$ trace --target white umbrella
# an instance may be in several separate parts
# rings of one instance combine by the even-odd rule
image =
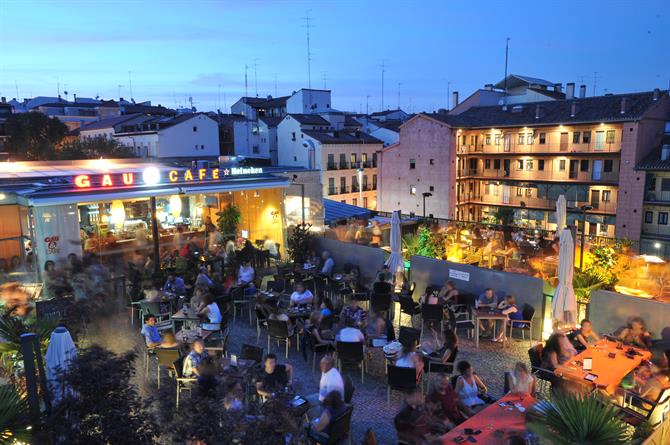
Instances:
[[[77,354],[76,347],[68,330],[64,327],[60,326],[55,329],[51,334],[50,341],[46,354],[46,373],[49,389],[51,393],[54,404],[56,404],[67,395],[72,394],[72,391],[65,382],[66,374]]]
[[[566,200],[564,195],[560,195],[556,202],[556,215],[557,231],[559,231],[566,227],[567,223],[567,217]]]
[[[635,256],[634,259],[640,259],[644,260],[645,263],[650,264],[664,264],[665,262],[664,260],[659,257],[654,255],[643,254],[641,255]]]
[[[401,252],[402,246],[401,229],[400,225],[401,225],[400,211],[393,211],[391,222],[390,243],[391,253],[385,264],[389,267],[389,271],[393,274],[404,271],[404,260]]]
[[[560,232],[558,270],[558,285],[555,290],[554,296],[552,300],[552,310],[553,318],[558,321],[567,324],[575,324],[577,315],[577,304],[573,286],[574,264],[574,243],[570,229],[564,227]]]

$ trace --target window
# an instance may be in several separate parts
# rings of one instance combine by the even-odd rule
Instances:
[[[494,159],[494,168],[495,170],[499,170],[501,165],[500,159]]]
[[[519,133],[518,136],[518,145],[524,145],[525,141],[525,134],[523,133]]]
[[[532,197],[532,188],[527,188],[526,187],[525,192],[526,197]]]
[[[471,135],[470,138],[470,145],[475,146],[476,144],[476,139],[477,137],[473,135]]]
[[[670,191],[670,178],[662,178],[661,183],[661,191]]]
[[[490,159],[485,159],[485,164],[484,168],[487,170],[491,168],[491,164]]]
[[[297,162],[297,156],[294,156],[293,158],[294,162]]]
[[[646,211],[645,214],[645,223],[649,223],[649,224],[653,223],[653,212],[651,211]]]
[[[352,168],[354,163],[355,164],[357,161],[357,157],[356,153],[352,153],[350,156],[350,161],[352,164]]]
[[[373,180],[373,188],[376,189],[377,185],[377,176],[376,174],[372,176]]]
[[[491,145],[491,135],[489,134],[488,133],[485,137],[485,144],[487,145]]]
[[[366,153],[362,153],[361,157],[361,161],[364,163],[366,163],[368,160],[368,154]]]
[[[604,160],[604,172],[612,172],[613,168],[613,160]]]
[[[591,132],[589,131],[584,131],[583,134],[582,138],[582,142],[585,144],[589,144],[590,142],[591,136]]]
[[[416,195],[417,191],[416,186],[414,185],[410,185],[410,195]]]
[[[434,192],[434,186],[429,186],[429,192]]]
[[[348,203],[345,201],[347,200],[341,200],[340,202],[344,204]]]
[[[521,187],[517,187],[516,192],[516,196],[518,197],[522,197],[523,195],[523,189]]]
[[[296,133],[294,132],[292,132],[292,141],[296,141]]]
[[[545,144],[546,140],[546,133],[543,133],[543,132],[539,134],[539,144]]]
[[[434,165],[434,159],[430,159],[429,162],[430,165]]]
[[[353,198],[352,201],[352,205],[356,206],[358,205],[358,201],[357,198]]]
[[[615,142],[615,130],[607,130],[606,135],[606,142],[607,144],[611,144]]]
[[[531,171],[533,170],[533,160],[527,160],[526,163],[526,170]]]
[[[364,208],[368,208],[368,199],[367,197],[363,197],[363,206]]]
[[[573,144],[578,144],[580,143],[580,139],[581,133],[579,132],[573,132]]]
[[[559,160],[559,171],[565,171],[566,167],[566,161],[564,160]]]
[[[495,135],[495,145],[499,146],[500,144],[500,135]]]
[[[602,201],[605,202],[609,202],[611,199],[611,191],[609,190],[603,190],[602,193]]]
[[[197,132],[198,129],[197,126],[193,126],[192,130],[194,131],[192,132]]]
[[[584,172],[588,172],[589,170],[589,161],[587,160],[580,160],[580,171]]]
[[[411,169],[415,169],[416,165],[416,163],[415,159],[410,159],[409,162],[409,168]]]
[[[667,225],[668,223],[668,213],[666,212],[659,212],[658,215],[658,224],[661,225]]]
[[[545,161],[543,160],[538,160],[538,169],[539,171],[543,171],[544,169],[544,165]]]
[[[477,168],[477,159],[475,158],[471,158],[469,161],[469,168],[474,170],[475,169]]]
[[[532,145],[534,142],[534,134],[532,133],[528,133],[527,136],[527,143],[528,145]]]
[[[522,160],[518,160],[517,163],[518,164],[517,169],[519,170],[523,170],[524,168],[524,161]]]

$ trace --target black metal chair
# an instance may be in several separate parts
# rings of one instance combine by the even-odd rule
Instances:
[[[389,293],[385,294],[372,294],[370,301],[370,305],[372,309],[375,313],[379,313],[381,311],[388,312],[390,309],[392,299],[392,295]]]
[[[323,445],[334,445],[342,442],[346,438],[348,437],[348,443],[351,444],[351,421],[353,409],[353,406],[348,406],[344,412],[334,419],[331,420],[329,431],[329,434],[315,433],[310,429],[309,434],[308,435],[311,443],[317,443]]]
[[[456,304],[451,306],[455,322],[456,328],[461,327],[466,327],[471,335],[474,330],[475,326],[475,321],[473,313],[473,309],[475,305],[476,295],[464,293],[462,294],[459,293]]]
[[[366,364],[364,349],[364,343],[360,342],[342,342],[338,341],[336,344],[337,359],[339,363],[340,370],[342,370],[344,365],[351,365],[360,366],[361,372],[361,382],[364,383],[364,375]]]
[[[268,335],[267,348],[268,354],[271,350],[271,340],[274,339],[277,343],[281,342],[285,342],[285,358],[288,359],[288,352],[291,339],[297,336],[297,330],[291,333],[287,321],[267,319]],[[299,338],[298,336],[296,345],[299,351]]]
[[[406,393],[412,391],[418,387],[416,376],[416,369],[414,368],[399,367],[391,365],[387,365],[387,406],[390,406],[390,401],[391,391],[394,390],[401,391]]]
[[[262,327],[263,328],[267,328],[267,318],[266,314],[259,308],[257,307],[255,308],[256,318],[256,322],[257,340],[256,342],[258,345],[259,341]]]
[[[428,323],[439,323],[440,327],[439,333],[443,331],[444,306],[440,304],[422,304],[421,307],[421,334],[423,334],[424,325]]]
[[[246,344],[242,344],[239,358],[245,360],[252,360],[256,363],[261,363],[263,359],[263,348],[254,345]]]
[[[528,351],[529,358],[531,365],[531,370],[538,380],[538,389],[543,393],[548,393],[546,386],[553,383],[556,379],[555,373],[542,367],[542,359],[543,347],[541,343],[537,345],[532,347]]]
[[[184,391],[189,391],[190,394],[198,379],[183,376],[183,364],[185,357],[181,357],[173,362],[173,370],[175,374],[176,386],[176,410],[179,407],[180,393]]]
[[[399,330],[398,341],[402,344],[412,344],[412,342],[417,345],[419,344],[421,336],[421,332],[417,329],[408,327],[401,326]]]
[[[670,400],[670,388],[666,388],[665,390],[661,391],[657,399],[653,400],[646,399],[631,391],[625,390],[622,402],[620,406],[620,410],[623,420],[627,423],[635,427],[645,422],[650,422],[652,427],[655,428],[662,422],[663,418],[662,412]]]
[[[311,332],[305,332],[306,345],[312,352],[312,373],[314,373],[317,354],[322,352],[325,354],[331,350],[331,346],[328,344],[319,344],[314,336]],[[306,358],[306,352],[303,352],[303,353]]]
[[[344,384],[344,401],[346,404],[350,404],[354,394],[355,390],[352,379],[349,375],[345,375],[343,378]]]

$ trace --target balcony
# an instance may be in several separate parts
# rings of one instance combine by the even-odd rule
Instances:
[[[362,190],[365,191],[369,191],[373,190],[372,185],[368,184],[364,184]]]
[[[356,183],[356,185],[352,185],[351,190],[352,193],[356,193],[359,192],[359,187]]]
[[[338,189],[336,188],[329,188],[328,191],[328,195],[330,196],[339,194],[338,193]]]
[[[338,170],[338,164],[334,163],[328,163],[327,166],[327,170]]]
[[[588,171],[584,172],[580,171],[557,170],[555,171],[546,165],[544,170],[520,170],[512,169],[510,172],[502,169],[462,169],[458,174],[459,178],[466,177],[473,177],[485,179],[503,179],[529,181],[565,181],[595,183],[616,183],[619,179],[619,172],[602,172],[594,178],[593,172]]]
[[[349,188],[345,186],[341,186],[340,189],[340,194],[345,194],[349,193]]]
[[[348,169],[350,168],[348,163],[346,162],[340,162],[339,165],[339,169],[341,170]]]
[[[367,161],[362,163],[362,168],[373,168],[373,163],[371,161]]]
[[[510,196],[504,197],[501,189],[499,189],[497,194],[489,193],[474,194],[470,196],[461,197],[458,204],[463,204],[468,203],[475,204],[499,206],[508,206],[521,208],[523,202],[523,207],[531,209],[543,209],[555,211],[556,207],[555,200],[530,196]],[[586,205],[591,205],[594,209],[586,213],[611,214],[616,214],[617,206],[616,200],[610,201],[568,201],[569,208],[577,208]],[[513,188],[510,193],[514,192]]]
[[[655,191],[646,191],[644,199],[646,202],[652,202],[662,204],[666,203],[670,205],[670,191],[659,191],[653,190]]]
[[[593,141],[589,143],[549,143],[541,144],[537,141],[532,144],[523,144],[511,143],[505,146],[502,141],[499,145],[491,144],[474,144],[458,145],[457,150],[458,154],[480,153],[489,154],[527,154],[554,153],[568,155],[575,153],[618,153],[621,149],[621,141],[610,143]]]

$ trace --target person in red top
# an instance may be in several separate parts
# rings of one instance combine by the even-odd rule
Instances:
[[[448,374],[444,374],[441,380],[435,386],[431,392],[426,396],[426,404],[433,417],[441,420],[451,429],[466,420],[466,416],[458,409],[458,398],[450,383]]]

